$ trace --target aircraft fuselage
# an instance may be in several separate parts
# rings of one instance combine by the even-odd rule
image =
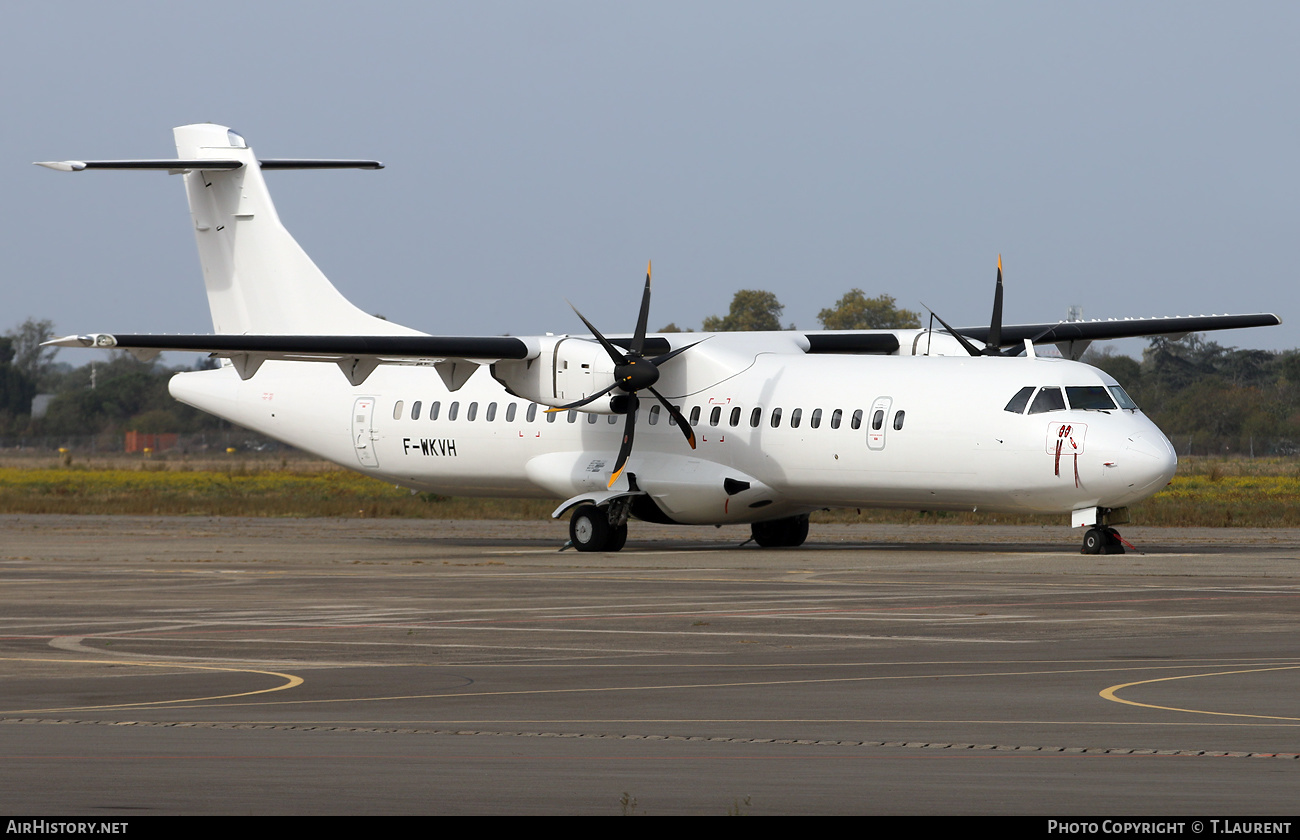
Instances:
[[[675,380],[665,394],[693,423],[699,447],[692,452],[658,407],[643,402],[628,471],[667,519],[685,524],[745,523],[832,506],[1043,513],[1123,507],[1153,495],[1171,480],[1177,459],[1166,437],[1138,409],[1007,411],[1008,401],[1024,387],[1115,387],[1115,380],[1089,365],[1054,358],[1021,358],[795,355],[757,352],[742,371],[709,383]],[[624,426],[620,415],[566,411],[547,414],[545,407],[512,396],[483,369],[452,393],[431,366],[381,366],[362,386],[350,386],[332,365],[268,361],[253,380],[241,381],[232,368],[176,375],[171,384],[174,397],[347,467],[411,488],[447,494],[566,498],[605,489]],[[729,337],[722,333],[711,339],[721,351]]]

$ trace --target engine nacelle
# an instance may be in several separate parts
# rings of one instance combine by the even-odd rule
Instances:
[[[614,383],[614,361],[596,340],[546,335],[540,339],[541,351],[537,358],[523,361],[510,360],[496,362],[491,368],[493,376],[514,396],[545,405],[556,407],[577,401],[608,388]],[[622,391],[617,389],[611,394],[579,408],[583,412],[601,414],[623,414],[626,401]]]

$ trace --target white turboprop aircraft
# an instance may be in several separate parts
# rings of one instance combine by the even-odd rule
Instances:
[[[772,332],[648,335],[649,270],[634,333],[607,338],[583,318],[592,335],[436,337],[368,315],[341,295],[281,225],[261,173],[273,169],[382,168],[378,161],[257,159],[240,135],[220,125],[200,124],[174,129],[179,159],[44,162],[56,170],[127,169],[183,173],[216,334],[203,336],[92,334],[55,339],[52,346],[123,348],[145,360],[170,350],[208,352],[224,360],[216,370],[176,374],[169,389],[178,400],[342,465],[407,487],[449,494],[563,498],[553,517],[570,512],[571,545],[582,551],[617,551],[626,541],[628,519],[685,524],[748,523],[761,546],[799,546],[807,536],[809,512],[830,507],[1072,514],[1086,553],[1123,553],[1114,525],[1127,521],[1127,507],[1164,488],[1175,473],[1176,455],[1168,440],[1107,373],[1069,359],[1038,357],[1034,344],[1054,344],[1076,359],[1092,340],[1279,324],[1276,315],[1208,316],[1001,326],[1001,263],[990,327],[838,332]]]

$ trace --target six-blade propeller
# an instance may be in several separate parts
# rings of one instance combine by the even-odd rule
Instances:
[[[579,408],[617,390],[623,392],[613,397],[615,409],[626,416],[623,438],[609,483],[611,488],[625,469],[633,444],[639,402],[638,391],[648,390],[665,408],[674,420],[692,449],[697,448],[694,432],[680,411],[653,387],[660,377],[659,366],[700,342],[695,342],[659,356],[648,358],[643,355],[651,292],[651,271],[648,263],[646,280],[635,332],[627,352],[623,351],[608,340],[570,303],[575,312],[615,363],[614,384],[597,393],[572,403],[547,410],[552,412]]]

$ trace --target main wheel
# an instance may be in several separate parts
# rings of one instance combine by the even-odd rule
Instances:
[[[605,550],[609,552],[616,552],[621,550],[625,545],[628,534],[628,527],[625,522],[623,525],[616,527],[611,526],[611,533]]]
[[[806,540],[809,529],[809,519],[806,514],[805,515],[754,523],[750,527],[753,540],[763,547],[797,547]]]
[[[627,533],[626,524],[617,529],[610,525],[607,511],[593,505],[584,505],[577,508],[571,516],[569,531],[571,543],[578,551],[585,552],[616,551],[621,549],[626,540]]]
[[[1099,529],[1095,528],[1091,528],[1085,532],[1083,539],[1082,550],[1082,554],[1095,555],[1100,554],[1106,544],[1106,538],[1104,533]]]

